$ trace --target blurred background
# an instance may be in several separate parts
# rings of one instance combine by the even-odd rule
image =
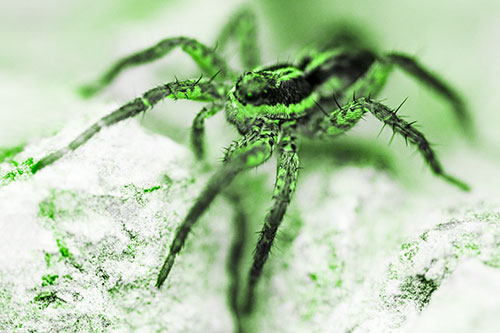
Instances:
[[[158,62],[126,71],[104,93],[86,102],[76,95],[78,85],[94,80],[118,58],[149,46],[166,37],[182,35],[196,38],[205,44],[212,45],[219,30],[235,10],[241,6],[242,1],[190,0],[181,1],[153,0],[139,2],[127,0],[61,2],[49,0],[44,2],[20,3],[1,2],[0,9],[3,15],[0,25],[1,50],[0,55],[0,99],[2,107],[0,113],[0,147],[4,148],[21,145],[37,138],[54,134],[72,118],[88,116],[90,121],[96,118],[94,110],[112,109],[155,85],[179,78],[198,78],[199,72],[192,60],[177,50]],[[458,174],[478,168],[471,160],[486,158],[496,162],[500,161],[498,125],[500,114],[496,98],[500,92],[498,81],[500,74],[500,2],[491,0],[483,0],[475,2],[450,0],[409,2],[392,0],[376,1],[259,1],[251,3],[258,16],[259,38],[265,63],[294,59],[297,52],[307,44],[340,28],[358,32],[367,44],[379,50],[397,50],[416,56],[421,62],[447,80],[463,94],[474,116],[480,139],[479,146],[471,146],[461,135],[448,105],[429,91],[399,71],[395,72],[380,95],[389,106],[397,107],[404,98],[409,97],[401,113],[419,122],[421,129],[434,144],[445,162],[455,164],[452,172]],[[165,102],[142,119],[144,126],[165,134],[181,143],[187,143],[191,120],[201,105],[178,100],[173,108],[172,102]],[[224,123],[221,112],[209,125],[207,133],[212,138],[211,153],[215,155],[237,134]],[[379,123],[371,118],[349,133],[348,137],[373,139],[381,128]],[[404,162],[412,154],[399,139],[390,148]],[[378,141],[384,147],[389,140],[391,133],[387,129]],[[232,64],[238,64],[238,55],[235,47],[229,59]],[[228,135],[214,135],[215,128],[224,130]],[[419,160],[417,168],[424,168]]]

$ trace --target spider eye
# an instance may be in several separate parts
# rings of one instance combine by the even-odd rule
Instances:
[[[258,99],[259,97],[260,96],[256,93],[248,92],[245,97],[246,97],[247,102],[248,101],[254,101]]]

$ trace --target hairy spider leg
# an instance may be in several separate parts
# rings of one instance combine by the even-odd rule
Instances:
[[[223,109],[224,105],[221,103],[214,103],[214,104],[203,107],[196,116],[193,120],[191,131],[190,140],[191,146],[196,158],[199,160],[203,160],[205,153],[204,141],[205,127],[205,120],[213,116],[217,113]]]
[[[457,120],[466,133],[473,138],[475,135],[473,125],[472,118],[465,105],[465,103],[457,92],[449,85],[423,66],[410,56],[399,53],[390,53],[390,54],[380,57],[372,64],[365,74],[359,77],[352,85],[347,87],[342,93],[342,97],[349,98],[355,95],[359,97],[376,97],[385,84],[388,77],[393,70],[394,64],[422,83],[428,86],[434,91],[440,95],[450,103],[455,113]]]
[[[232,187],[229,191],[225,191],[224,195],[231,203],[233,207],[233,226],[234,224],[233,239],[230,248],[229,255],[227,260],[226,267],[229,277],[229,284],[227,297],[229,305],[233,315],[236,328],[235,332],[243,332],[242,321],[242,315],[239,302],[239,292],[241,288],[241,281],[240,274],[244,248],[247,240],[248,226],[248,217],[243,203],[242,202],[242,195]]]
[[[304,71],[309,82],[321,90],[321,96],[316,106],[316,110],[298,123],[300,132],[310,138],[329,136],[335,136],[344,132],[352,127],[359,119],[356,115],[351,113],[355,111],[349,109],[349,104],[347,101],[356,95],[362,97],[375,96],[380,92],[393,68],[392,65],[377,61],[376,55],[370,51],[362,50],[354,50],[336,49],[320,53],[303,61]],[[331,126],[330,118],[339,120],[340,127]],[[327,108],[334,108],[334,111],[330,114],[323,110]],[[344,122],[354,122],[346,127]],[[342,108],[340,104],[348,104]]]
[[[356,101],[352,101],[336,109],[328,114],[328,117],[323,117],[313,123],[300,124],[307,127],[305,130],[308,136],[321,138],[334,137],[347,131],[356,125],[366,112]]]
[[[309,136],[324,137],[332,137],[343,133],[352,128],[363,116],[367,112],[371,112],[375,117],[383,122],[384,126],[389,125],[392,129],[394,133],[398,133],[402,135],[406,142],[415,145],[431,169],[434,174],[465,191],[469,191],[470,187],[460,180],[444,172],[440,163],[430,145],[423,134],[413,127],[414,122],[409,123],[397,116],[397,109],[393,111],[388,107],[383,104],[366,97],[362,97],[356,99],[337,109],[330,113],[328,117],[309,120],[309,123],[301,124],[302,128],[302,132]]]
[[[353,89],[359,89],[360,81],[366,82],[364,86],[374,90],[380,90],[381,86],[385,83],[388,73],[386,68],[379,68],[376,61],[377,59],[376,54],[368,50],[337,48],[318,53],[307,55],[301,60],[299,67],[303,69],[307,81],[320,93],[321,97],[320,103],[331,108],[335,104],[333,96],[342,102],[349,92]],[[368,81],[373,81],[374,85],[370,85]]]
[[[217,47],[222,51],[225,47],[230,39],[236,37],[240,44],[240,55],[242,64],[245,70],[251,70],[260,64],[260,51],[258,47],[256,21],[255,15],[252,10],[247,7],[243,7],[231,17],[229,21],[221,30],[217,39]]]
[[[91,126],[72,141],[64,148],[58,150],[44,157],[32,166],[31,171],[33,174],[45,167],[52,164],[68,153],[75,150],[85,143],[102,129],[134,116],[151,108],[160,101],[166,98],[179,99],[188,99],[198,101],[214,101],[221,98],[216,86],[210,82],[201,82],[197,80],[184,80],[186,81],[171,82],[152,89],[143,94],[142,97],[136,98],[109,114],[103,117]]]
[[[376,60],[371,65],[364,74],[359,77],[355,82],[345,88],[340,95],[343,97],[344,103],[347,103],[347,100],[352,100],[353,96],[362,97],[376,97],[385,85],[389,76],[393,70],[393,65]],[[336,93],[333,98],[338,98]]]
[[[460,125],[469,137],[473,139],[476,135],[473,123],[472,118],[466,106],[464,101],[461,97],[451,86],[424,67],[412,57],[401,53],[388,53],[383,59],[388,62],[396,65],[409,74],[447,100],[451,105],[455,113],[455,115]]]
[[[154,61],[166,55],[176,47],[178,46],[194,60],[203,71],[215,80],[224,80],[235,75],[230,70],[224,59],[217,54],[214,50],[203,44],[193,39],[185,37],[174,37],[165,39],[153,46],[125,57],[118,61],[95,82],[80,88],[80,92],[83,97],[90,97],[97,93],[112,82],[121,72],[127,68]]]
[[[277,138],[277,125],[276,121],[266,120],[262,119],[253,124],[251,131],[245,136],[231,145],[228,149],[225,155],[224,163],[215,173],[210,179],[201,193],[198,197],[185,218],[177,229],[173,240],[171,244],[169,253],[160,271],[156,285],[159,289],[168,276],[171,269],[174,263],[175,258],[182,248],[191,229],[219,193],[230,184],[237,174],[243,171],[257,166],[265,162],[272,154],[274,145]]]
[[[363,97],[376,97],[385,85],[388,77],[394,69],[392,65],[375,60],[366,70],[363,74],[359,75],[355,81],[345,86],[343,90],[336,91],[333,95],[321,99],[319,103],[329,105],[338,106],[329,115],[316,122],[311,122],[313,128],[309,129],[309,133],[313,133],[317,136],[321,137],[328,136],[335,136],[343,133],[352,128],[362,117],[364,113],[353,101],[354,96]],[[342,100],[343,107],[338,103]]]
[[[277,166],[276,180],[273,193],[273,204],[270,211],[266,216],[264,225],[261,231],[255,251],[252,265],[249,274],[247,294],[245,300],[246,302],[243,310],[246,314],[251,313],[255,302],[255,291],[256,285],[261,275],[263,267],[267,259],[279,226],[282,221],[295,189],[296,185],[299,168],[299,159],[297,153],[296,138],[292,135],[293,131],[293,124],[289,127],[284,129],[279,145],[279,154]],[[293,120],[292,124],[296,123]]]
[[[304,56],[299,66],[304,70],[309,82],[314,85],[318,86],[322,96],[320,104],[330,107],[334,106],[334,100],[331,96],[332,91],[338,100],[343,101],[352,96],[365,97],[376,96],[385,84],[388,76],[396,65],[439,94],[450,103],[461,126],[472,138],[475,136],[471,117],[463,101],[457,92],[446,83],[409,56],[399,53],[391,53],[380,57],[368,50],[351,50],[343,48],[339,48]]]
[[[469,191],[470,187],[460,180],[450,175],[445,172],[430,145],[423,134],[414,128],[414,122],[409,123],[397,116],[396,112],[383,104],[364,97],[355,100],[350,103],[348,108],[353,111],[346,114],[358,114],[360,118],[364,113],[369,112],[373,114],[380,121],[392,128],[393,132],[402,135],[406,142],[416,146],[418,150],[431,169],[434,174],[465,191]],[[345,118],[341,117],[340,122],[338,116],[344,112],[337,113],[337,118],[331,119],[331,126],[334,128],[330,131],[345,131],[344,126],[349,126],[353,122],[352,117]]]

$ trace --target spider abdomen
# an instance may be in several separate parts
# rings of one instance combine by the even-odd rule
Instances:
[[[303,68],[305,77],[313,89],[320,87],[328,93],[342,91],[351,85],[368,71],[376,60],[376,56],[372,51],[362,50],[354,50],[335,49],[316,54],[307,58],[307,61],[303,60]]]

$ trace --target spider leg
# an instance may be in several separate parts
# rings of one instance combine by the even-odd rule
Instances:
[[[399,117],[396,112],[383,104],[367,98],[359,98],[351,103],[353,108],[356,108],[365,112],[371,112],[374,116],[385,124],[392,128],[393,132],[402,135],[405,141],[417,147],[418,150],[431,169],[434,174],[465,191],[469,191],[470,187],[460,180],[446,173],[443,169],[429,143],[423,134],[414,128],[413,123],[407,122]]]
[[[219,193],[230,184],[237,174],[245,170],[259,165],[265,162],[272,154],[274,144],[276,140],[277,127],[276,122],[263,120],[254,124],[251,131],[244,137],[231,145],[226,153],[224,163],[219,169],[210,179],[207,184],[190,209],[186,217],[177,229],[173,240],[171,244],[169,253],[160,271],[156,285],[159,289],[167,277],[173,265],[176,256],[180,251],[185,242],[190,230],[204,212]]]
[[[365,112],[354,100],[342,106],[339,104],[337,108],[332,111],[327,113],[322,106],[318,103],[317,107],[321,111],[313,112],[310,117],[305,117],[297,120],[298,125],[297,129],[300,134],[314,140],[303,140],[301,143],[304,148],[301,156],[308,155],[307,157],[314,159],[327,158],[330,162],[332,157],[337,161],[342,163],[355,161],[359,163],[367,163],[390,172],[395,172],[396,169],[392,162],[392,158],[382,149],[369,140],[364,141],[359,139],[353,140],[345,136],[340,140],[336,139],[335,141],[327,139],[335,138],[355,126],[364,116]],[[316,140],[318,139],[324,140],[323,142]]]
[[[453,108],[458,121],[461,126],[468,135],[473,138],[475,136],[472,118],[462,98],[451,86],[424,67],[413,58],[407,55],[400,53],[390,53],[383,58],[390,63],[395,64],[421,82],[429,87],[448,101]]]
[[[234,317],[235,325],[237,328],[237,332],[243,332],[242,321],[242,316],[239,303],[239,292],[241,285],[240,273],[244,247],[247,240],[248,224],[248,219],[242,199],[242,195],[234,190],[224,192],[225,197],[229,199],[233,206],[233,223],[234,227],[233,238],[226,266],[227,271],[229,275],[228,301]]]
[[[273,204],[265,219],[255,251],[253,260],[253,264],[250,270],[249,275],[246,303],[243,311],[248,314],[252,311],[255,300],[255,288],[261,274],[263,266],[267,259],[279,226],[282,221],[295,189],[299,167],[299,159],[297,154],[296,139],[291,133],[285,130],[279,144],[279,154],[277,166],[276,182],[273,193]]]
[[[102,128],[110,126],[123,120],[134,116],[151,108],[160,101],[166,98],[181,99],[189,99],[197,101],[214,101],[221,98],[221,97],[215,85],[209,82],[198,82],[195,80],[187,80],[185,81],[173,82],[153,88],[145,93],[140,97],[133,99],[116,110],[105,116],[91,126],[72,141],[64,148],[58,150],[44,157],[32,166],[31,171],[33,174],[45,167],[55,162],[68,153],[75,150],[86,142],[101,130]]]
[[[202,160],[205,154],[204,143],[204,139],[205,127],[204,123],[205,119],[213,116],[217,113],[223,108],[223,104],[211,104],[213,105],[203,107],[201,111],[197,114],[192,123],[190,141],[192,149],[195,155],[198,160]]]
[[[316,116],[309,118],[302,122],[300,119],[298,122],[298,130],[307,137],[314,138],[320,138],[333,137],[343,133],[352,128],[363,116],[366,111],[357,101],[352,101],[342,106],[340,106],[330,113],[325,117],[323,113],[319,112],[316,112]],[[316,107],[321,108],[320,103]]]
[[[225,61],[214,50],[203,44],[193,39],[185,37],[174,37],[165,39],[153,46],[125,57],[119,60],[95,82],[84,86],[80,88],[80,92],[83,97],[90,97],[97,93],[109,84],[125,69],[156,60],[166,55],[176,47],[180,46],[182,50],[190,56],[206,74],[214,78],[218,75],[218,79],[225,79],[231,73]]]
[[[472,121],[464,102],[459,95],[450,86],[410,57],[399,53],[395,53],[379,56],[369,51],[344,50],[338,51],[332,50],[327,52],[320,53],[314,57],[305,58],[301,65],[306,73],[307,80],[312,84],[318,86],[321,95],[320,104],[330,107],[334,107],[334,100],[331,96],[332,91],[340,101],[345,102],[351,96],[365,97],[376,96],[381,90],[394,66],[398,66],[421,82],[427,85],[443,97],[453,106],[456,117],[464,130],[474,139],[475,135]]]
[[[371,112],[378,119],[384,122],[384,126],[387,125],[392,128],[394,134],[399,133],[404,137],[406,142],[415,145],[431,169],[434,174],[465,191],[470,191],[469,186],[460,180],[444,172],[442,167],[430,145],[423,134],[414,128],[413,123],[409,123],[397,116],[396,110],[392,110],[383,104],[366,97],[362,97],[357,99],[330,113],[329,117],[314,118],[301,125],[300,131],[311,137],[322,137],[335,136],[341,134],[350,129],[361,119],[366,112]]]
[[[260,52],[258,47],[256,23],[255,15],[251,9],[247,7],[243,7],[231,17],[230,21],[223,27],[218,36],[217,41],[217,47],[222,50],[224,49],[230,39],[236,36],[240,43],[240,54],[243,67],[247,70],[251,70],[260,64]]]
[[[393,65],[389,64],[379,61],[375,61],[366,72],[366,73],[343,91],[342,92],[343,97],[348,98],[352,100],[352,96],[366,97],[370,96],[372,97],[376,97],[382,89],[386,83],[388,77],[393,70]]]

